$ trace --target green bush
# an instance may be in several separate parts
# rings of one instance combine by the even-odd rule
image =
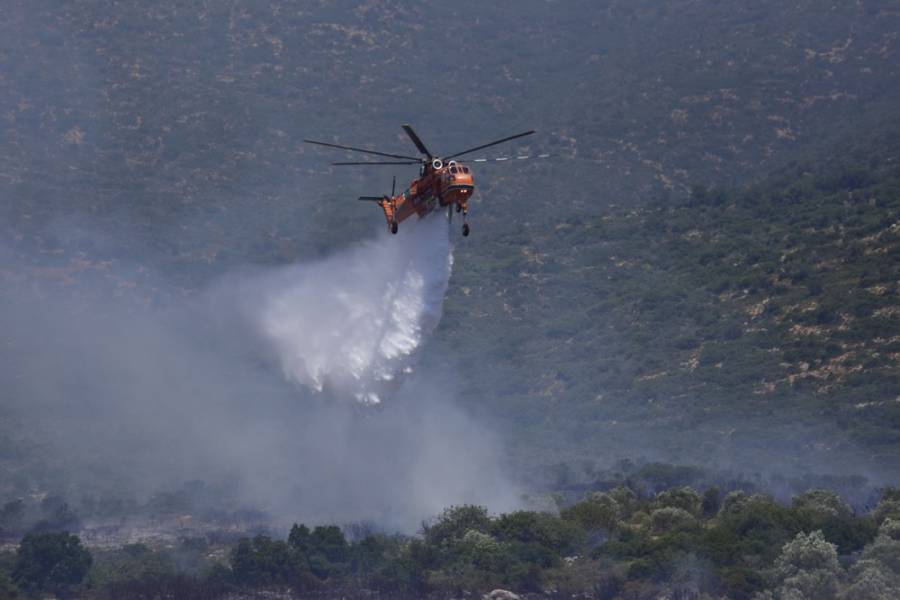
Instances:
[[[448,541],[461,539],[468,531],[473,530],[485,533],[491,529],[491,522],[486,508],[472,505],[463,505],[448,508],[431,524],[424,526],[424,539],[429,545],[438,546]]]
[[[176,568],[169,554],[162,552],[155,552],[145,545],[141,544],[128,544],[119,550],[95,553],[91,574],[91,584],[102,586],[117,581],[135,581],[146,582],[163,580],[176,574]]]
[[[687,486],[682,486],[660,492],[653,501],[652,506],[659,508],[669,508],[669,507],[681,509],[693,516],[699,516],[702,508],[703,499],[698,492]]]
[[[900,520],[900,489],[889,487],[882,492],[881,498],[872,515],[875,521],[879,525],[888,519]]]
[[[245,538],[241,539],[231,553],[231,566],[235,582],[240,585],[249,587],[277,585],[285,585],[300,588],[308,587],[313,581],[310,566],[305,556],[293,550],[287,542],[272,539],[262,534],[251,539]]]
[[[13,581],[22,589],[30,593],[48,592],[64,595],[71,593],[85,578],[92,564],[91,554],[82,546],[79,537],[66,533],[29,533],[21,540],[12,573]]]
[[[683,509],[675,507],[657,508],[650,513],[651,521],[651,526],[654,533],[664,533],[678,528],[689,527],[696,524],[696,519],[691,513]]]
[[[552,514],[527,511],[518,511],[502,515],[495,520],[490,531],[502,542],[518,542],[526,544],[535,544],[548,549],[559,555],[564,555],[575,551],[582,539],[582,531],[576,526]]]

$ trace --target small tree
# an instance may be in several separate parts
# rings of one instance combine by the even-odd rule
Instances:
[[[634,491],[627,487],[622,486],[618,486],[605,493],[616,502],[620,510],[619,519],[627,519],[637,508],[639,503],[638,498]]]
[[[564,520],[575,523],[588,530],[604,529],[612,532],[617,529],[619,520],[623,512],[622,506],[611,495],[604,493],[594,493],[586,500],[577,503],[561,511],[561,516]]]
[[[13,570],[13,579],[18,586],[29,593],[50,592],[66,596],[72,589],[83,581],[92,564],[91,554],[81,546],[80,539],[76,536],[64,533],[31,533],[24,536],[19,547]]]
[[[703,517],[708,518],[714,517],[719,511],[721,507],[721,494],[720,490],[717,486],[713,486],[706,489],[702,498],[701,512]]]
[[[252,539],[242,538],[231,552],[231,564],[236,584],[248,586],[283,585],[303,587],[311,583],[309,568],[303,556],[292,550],[288,543],[280,540],[273,540],[267,536],[259,535]]]
[[[678,508],[687,512],[696,517],[700,515],[702,504],[702,499],[699,493],[687,486],[683,486],[664,491],[658,494],[654,500],[652,505],[656,508]]]
[[[656,533],[663,533],[680,527],[684,527],[696,524],[696,518],[690,513],[683,509],[675,507],[666,507],[653,510],[650,516],[653,530]]]
[[[853,582],[842,596],[842,600],[892,600],[900,597],[900,521],[886,519],[879,528],[877,538],[864,549],[861,558],[852,568]]]
[[[325,579],[343,572],[350,558],[350,548],[341,529],[334,525],[316,527],[309,536],[305,553],[312,571],[317,577]]]
[[[491,524],[486,507],[470,505],[463,505],[446,508],[433,524],[423,526],[425,542],[430,545],[439,545],[450,540],[459,540],[470,530],[489,532]]]
[[[888,518],[880,527],[876,539],[863,550],[862,560],[879,563],[884,571],[900,577],[900,522]]]
[[[894,600],[900,597],[900,580],[883,571],[880,565],[873,564],[859,570],[853,582],[841,596],[842,600]]]
[[[345,562],[349,559],[350,547],[341,529],[337,526],[332,525],[330,526],[320,526],[315,528],[309,537],[309,550],[311,554],[319,554],[323,556],[331,563],[341,563]]]
[[[776,592],[776,597],[784,600],[791,599],[829,600],[837,597],[838,580],[841,570],[838,560],[836,546],[826,541],[821,531],[816,531],[809,534],[800,533],[792,540],[783,546],[781,554],[776,561],[774,572],[780,584]]]
[[[900,520],[900,489],[892,488],[885,489],[879,502],[872,514],[875,520],[879,525],[884,521],[889,518]]]
[[[517,542],[525,544],[535,544],[551,551],[555,554],[566,554],[575,551],[581,541],[582,533],[576,526],[555,515],[530,511],[514,511],[500,516],[493,524],[492,533],[502,542]]]
[[[798,510],[806,512],[822,517],[835,517],[846,518],[852,516],[852,509],[843,501],[839,495],[831,491],[825,490],[810,490],[793,498],[793,507]]]
[[[792,540],[783,546],[782,551],[775,564],[776,574],[783,579],[794,576],[803,571],[824,570],[834,573],[839,572],[840,568],[835,545],[826,541],[821,531],[816,531],[808,534],[800,533]]]
[[[299,525],[295,523],[291,528],[288,539],[288,544],[296,550],[304,553],[308,550],[310,538],[310,530],[303,524]]]
[[[471,529],[462,539],[462,544],[467,558],[475,568],[494,573],[501,573],[505,571],[510,560],[509,551],[507,544],[501,543],[491,536]]]
[[[743,490],[738,490],[727,493],[723,501],[719,513],[720,516],[725,517],[740,513],[746,506],[750,500],[750,498]]]

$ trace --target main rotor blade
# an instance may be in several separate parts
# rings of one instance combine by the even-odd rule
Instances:
[[[397,158],[410,160],[414,160],[421,163],[421,159],[417,157],[412,157],[404,155],[386,153],[348,146],[324,142],[305,139],[304,142],[312,144],[347,150],[393,158]]]
[[[428,160],[432,160],[433,156],[424,145],[421,140],[413,130],[409,124],[403,124],[402,127],[421,153],[427,156]]]
[[[384,198],[382,197],[368,196],[361,196],[357,199],[363,201],[369,201],[380,202],[384,200]]]
[[[499,144],[535,133],[534,129],[511,136],[495,141],[475,147],[444,157],[443,160],[446,161],[462,155]]]
[[[335,162],[330,164],[336,166],[363,165],[418,165],[422,163],[419,159],[415,161],[379,161],[357,162]]]
[[[537,155],[525,155],[489,158],[479,158],[456,161],[460,164],[472,164],[477,163],[481,164],[493,162],[509,162],[519,160],[540,159],[552,157],[550,154],[539,154]]]

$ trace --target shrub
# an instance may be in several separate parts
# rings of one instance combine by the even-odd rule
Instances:
[[[655,498],[652,505],[658,508],[678,508],[683,510],[696,517],[700,514],[703,500],[699,494],[693,489],[687,486],[683,486],[660,492]]]
[[[842,600],[894,600],[900,596],[900,586],[896,577],[892,577],[879,568],[875,567],[870,567],[860,571],[854,581],[841,596]]]
[[[701,512],[702,516],[706,518],[712,518],[719,512],[722,503],[721,498],[721,493],[718,487],[714,486],[706,489],[702,497]]]
[[[656,533],[663,533],[678,528],[689,526],[696,524],[696,519],[692,514],[682,508],[672,507],[666,507],[657,509],[652,511],[650,516],[653,530]]]
[[[620,512],[619,516],[622,520],[628,518],[637,508],[639,503],[638,498],[634,491],[627,487],[623,486],[618,486],[606,492],[606,495],[613,499],[618,505]]]
[[[101,585],[121,581],[158,581],[175,575],[175,566],[169,555],[162,552],[155,552],[143,544],[128,544],[118,551],[100,552],[95,555],[91,572],[91,583]]]
[[[475,568],[486,571],[500,573],[505,571],[509,562],[509,550],[507,545],[500,542],[491,536],[475,530],[471,530],[464,535],[462,542],[465,547],[468,559]]]
[[[876,539],[864,549],[862,556],[863,560],[878,564],[884,569],[900,577],[900,522],[888,518],[880,527]]]
[[[900,520],[900,490],[890,487],[885,489],[879,502],[872,514],[875,521],[879,525],[889,518]]]
[[[66,533],[31,533],[24,536],[18,550],[12,575],[16,585],[30,593],[43,592],[51,592],[59,594],[66,594],[83,581],[92,564],[92,558],[89,552],[81,546],[79,537]]]
[[[796,509],[822,516],[843,517],[848,517],[852,515],[852,510],[836,493],[826,490],[810,490],[793,498],[792,506]]]
[[[336,526],[333,525],[329,526],[320,526],[315,528],[309,537],[309,547],[308,551],[310,556],[316,555],[320,555],[326,559],[329,563],[345,563],[349,558],[350,548],[341,529]]]
[[[778,597],[814,598],[824,600],[837,597],[838,577],[842,570],[839,564],[835,545],[826,541],[821,531],[816,531],[809,534],[798,533],[795,538],[783,546],[782,551],[775,564],[774,572],[780,583]]]
[[[802,571],[813,571],[821,569],[834,573],[840,571],[840,565],[837,558],[837,549],[834,544],[827,542],[821,531],[814,531],[810,534],[799,533],[789,542],[782,547],[781,554],[775,562],[775,573],[783,579],[794,576]]]
[[[822,490],[811,490],[794,498],[792,508],[800,521],[804,530],[821,530],[827,539],[837,545],[841,553],[850,553],[860,550],[866,543],[871,542],[875,535],[874,522],[868,518],[862,519],[855,517],[850,507],[834,492]]]
[[[581,539],[581,532],[576,526],[552,514],[527,511],[518,511],[502,515],[493,524],[492,531],[499,540],[507,542],[535,543],[558,554],[564,554],[574,551]]]
[[[488,532],[491,526],[491,522],[485,507],[470,505],[463,505],[448,508],[444,510],[434,523],[423,527],[425,542],[430,545],[439,545],[448,541],[461,539],[468,531],[473,530],[483,532]]]
[[[278,540],[273,540],[267,536],[259,535],[252,539],[243,538],[232,551],[231,556],[232,571],[237,584],[247,586],[286,585],[297,587],[304,587],[311,582],[310,567],[299,553],[293,551],[288,543]]]
[[[601,493],[595,493],[586,500],[577,503],[561,511],[561,518],[565,520],[576,524],[588,531],[602,529],[613,531],[617,529],[620,516],[624,511],[621,505],[609,494]]]

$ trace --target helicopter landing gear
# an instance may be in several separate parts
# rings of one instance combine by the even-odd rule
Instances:
[[[470,231],[469,224],[465,222],[464,221],[462,228],[462,234],[465,238],[469,235]]]
[[[398,224],[396,221],[392,221],[390,226],[390,230],[392,234],[397,234],[398,230]]]

